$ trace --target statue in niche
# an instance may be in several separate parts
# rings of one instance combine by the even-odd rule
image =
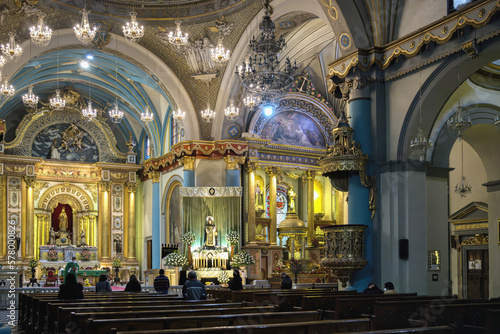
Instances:
[[[55,245],[56,236],[56,232],[54,230],[52,226],[49,233],[49,239],[47,244],[50,245]]]
[[[0,120],[0,143],[4,143],[4,136],[7,130],[6,127],[6,121],[4,120]]]
[[[80,246],[87,246],[86,239],[86,235],[84,230],[82,229],[81,233],[80,234]]]
[[[213,223],[213,217],[209,215],[206,219],[207,222],[205,226],[205,242],[204,244],[205,248],[214,249],[217,245],[217,241],[218,233],[217,228]]]
[[[68,219],[67,215],[65,211],[65,208],[63,208],[58,218],[59,222],[59,231],[66,231],[67,229]]]
[[[295,205],[295,199],[297,196],[295,192],[293,190],[293,186],[289,186],[288,195],[289,207],[290,211],[288,212],[293,213],[295,213],[296,206]]]
[[[113,240],[114,238],[113,242],[115,247],[115,250],[116,254],[121,254],[122,252],[122,236],[119,234],[115,234]]]
[[[263,193],[261,187],[260,181],[258,181],[257,180],[255,189],[256,197],[257,207],[263,207]]]
[[[136,143],[133,139],[132,136],[132,132],[129,131],[129,139],[126,143],[126,145],[129,149],[128,154],[135,154],[134,149],[135,145],[136,147]]]

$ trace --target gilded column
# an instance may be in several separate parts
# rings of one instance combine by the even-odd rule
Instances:
[[[44,237],[44,214],[42,213],[37,213],[36,216],[36,220],[38,241],[37,244],[38,246],[43,245],[45,244]]]
[[[277,175],[279,172],[279,168],[276,167],[266,168],[266,172],[269,176],[270,180],[270,194],[269,209],[271,222],[270,223],[270,245],[277,245]]]
[[[26,208],[27,200],[25,200],[27,195],[27,188],[23,178],[22,180],[21,178],[21,237],[20,245],[21,251],[21,257],[23,261],[26,256],[27,234],[27,229]]]
[[[315,171],[306,171],[305,175],[307,182],[307,213],[308,225],[307,223],[308,231],[307,235],[308,241],[308,247],[312,247],[312,241],[315,236],[314,223],[314,181],[316,173]]]
[[[35,248],[34,219],[34,192],[35,176],[25,176],[23,177],[26,187],[26,202],[25,211],[26,229],[27,227],[25,243],[26,247],[26,257],[31,259],[34,255]]]
[[[127,187],[127,184],[124,184],[123,195],[123,209],[122,224],[123,230],[122,247],[123,255],[125,259],[128,258],[128,239],[129,217],[129,195]]]
[[[1,251],[0,256],[0,261],[4,261],[6,259],[7,251],[7,187],[6,176],[0,174],[0,218],[1,222],[0,229],[0,247]]]
[[[128,203],[128,213],[125,214],[128,215],[128,226],[125,232],[125,238],[127,242],[127,248],[125,248],[127,256],[130,259],[136,260],[136,244],[135,240],[136,232],[135,209],[135,192],[136,194],[138,184],[130,182],[126,184],[127,188],[128,196],[127,195]]]
[[[100,185],[101,191],[101,197],[99,214],[100,222],[100,236],[99,234],[100,242],[100,251],[101,260],[109,261],[111,260],[110,255],[111,254],[110,249],[110,196],[111,182],[107,181],[101,181]]]
[[[248,181],[248,238],[248,242],[251,243],[255,242],[256,228],[256,224],[255,201],[256,201],[255,194],[255,172],[257,165],[256,163],[247,163]]]

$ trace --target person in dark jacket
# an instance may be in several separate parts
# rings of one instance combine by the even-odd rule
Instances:
[[[99,282],[96,283],[96,291],[97,293],[112,292],[112,289],[110,284],[108,280],[106,275],[102,274],[101,276],[100,274]]]
[[[159,276],[156,277],[154,281],[154,287],[155,289],[158,293],[167,294],[170,286],[169,278],[165,276],[165,272],[164,269],[160,269],[159,272]]]
[[[140,283],[135,275],[131,275],[129,280],[124,291],[129,292],[140,292],[142,291]]]
[[[368,286],[363,292],[363,294],[381,294],[385,293],[373,282],[368,285]]]
[[[281,289],[292,289],[293,283],[291,279],[285,272],[281,273]]]
[[[229,289],[232,290],[243,290],[242,279],[238,270],[234,268],[233,273],[233,278],[229,285]]]
[[[66,276],[66,280],[65,283],[60,286],[60,289],[58,295],[58,299],[82,299],[84,298],[83,291],[83,287],[81,283],[77,283],[77,280],[75,275],[71,273],[70,273]]]
[[[197,281],[197,275],[195,271],[190,271],[188,274],[188,279],[183,286],[182,291],[184,299],[191,300],[206,300],[207,298],[205,287],[198,279]]]

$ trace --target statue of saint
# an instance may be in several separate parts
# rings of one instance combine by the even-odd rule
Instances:
[[[217,244],[217,239],[218,233],[217,228],[213,223],[213,216],[209,216],[206,218],[207,222],[205,226],[205,247],[215,248],[214,247],[218,245]]]
[[[53,139],[53,142],[50,149],[50,159],[53,159],[60,160],[60,153],[58,149],[58,145],[56,139]]]
[[[81,233],[80,234],[80,246],[84,246],[88,245],[86,243],[86,235],[84,230],[82,229]]]
[[[65,208],[63,208],[60,214],[58,219],[59,221],[59,231],[65,231],[67,230],[67,226],[68,220],[67,215],[65,211]]]
[[[54,230],[52,226],[49,233],[49,236],[48,245],[55,245],[56,236],[56,232]]]
[[[295,199],[297,196],[295,192],[293,190],[293,186],[289,186],[288,194],[289,208],[290,209],[289,212],[291,213],[295,213]]]

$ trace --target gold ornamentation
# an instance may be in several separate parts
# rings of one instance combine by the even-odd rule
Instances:
[[[160,176],[160,172],[158,171],[152,171],[154,172],[150,172],[150,176],[153,180],[153,183],[159,183]]]
[[[55,199],[59,200],[59,196],[63,195],[68,197],[68,200],[71,199],[83,210],[93,210],[94,206],[92,201],[90,197],[84,190],[73,184],[60,184],[51,187],[44,192],[41,197],[39,203],[39,207],[45,209],[49,209],[51,202]]]
[[[181,187],[179,190],[179,196],[184,197],[242,197],[242,187]]]
[[[100,183],[102,193],[103,192],[110,192],[111,188],[111,181],[101,181]]]
[[[483,8],[482,7],[478,13],[478,16],[479,18],[483,18],[485,16],[486,10]]]
[[[128,173],[124,172],[124,173],[119,172],[115,173],[112,172],[111,175],[112,178],[121,180],[122,179],[128,178]]]
[[[24,181],[25,181],[26,186],[27,190],[29,188],[34,188],[36,179],[34,176],[23,176]]]
[[[232,170],[239,169],[241,164],[244,164],[245,162],[245,157],[241,156],[226,156],[223,158],[226,163],[226,170]]]
[[[85,184],[84,187],[84,189],[88,191],[91,195],[94,202],[97,202],[98,198],[98,188],[97,184]]]
[[[448,31],[448,27],[446,26],[444,26],[441,31],[441,32],[444,36]]]
[[[479,53],[477,48],[476,47],[474,39],[466,42],[461,45],[463,51],[467,53],[470,59],[474,59],[474,58],[478,57]]]
[[[48,188],[49,185],[48,182],[37,182],[35,183],[34,194],[34,198],[35,202],[39,198],[41,190],[47,188]]]
[[[410,48],[413,49],[414,48],[416,44],[415,45],[415,41],[412,41],[410,44]]]
[[[471,245],[488,245],[489,237],[481,234],[476,234],[475,236],[470,238],[463,241],[460,246]]]
[[[455,230],[458,231],[469,230],[486,229],[488,228],[488,224],[487,222],[485,223],[479,223],[461,224],[456,224],[455,226]]]
[[[127,182],[126,185],[128,192],[132,193],[136,193],[138,185],[136,182]]]
[[[282,172],[280,168],[278,167],[276,167],[272,166],[274,167],[269,167],[265,168],[266,174],[268,174],[270,176],[276,176],[282,174]]]
[[[193,170],[195,169],[195,165],[196,157],[188,156],[184,156],[183,158],[179,159],[180,164],[184,166],[184,170]]]
[[[338,12],[332,1],[333,0],[322,0],[322,3],[326,8],[328,15],[332,20],[336,21],[338,18]]]
[[[259,164],[255,162],[249,162],[246,164],[246,168],[248,172],[255,172],[259,166]]]
[[[5,166],[5,170],[14,173],[21,173],[25,171],[26,170],[26,166]]]

